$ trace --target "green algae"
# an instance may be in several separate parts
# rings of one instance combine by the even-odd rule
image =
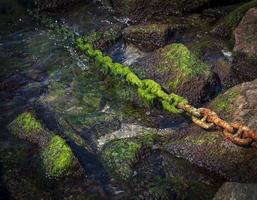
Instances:
[[[216,110],[217,109],[219,111],[228,111],[228,112],[232,111],[231,104],[235,98],[239,95],[239,92],[232,88],[233,89],[231,89],[225,93],[220,95],[215,99],[213,103],[212,103]]]
[[[68,173],[73,166],[73,154],[71,149],[67,143],[59,136],[58,135],[54,135],[49,142],[48,146],[44,149],[41,155],[43,164],[43,167],[46,173],[49,178],[58,178]]]
[[[174,89],[176,89],[180,85],[186,81],[188,81],[193,78],[197,77],[210,72],[210,70],[207,65],[199,60],[194,54],[189,51],[187,47],[182,44],[178,43],[173,43],[175,44],[168,45],[164,48],[161,51],[162,58],[156,69],[158,69],[158,73],[163,74],[163,73],[167,73],[171,70],[177,74],[176,79],[171,81],[169,84],[169,88]]]
[[[142,80],[129,68],[117,63],[113,63],[112,59],[108,56],[104,56],[99,50],[95,50],[92,45],[80,37],[81,38],[77,38],[76,43],[79,48],[84,51],[89,58],[99,66],[102,67],[104,73],[113,75],[115,77],[124,78],[130,85],[138,87],[138,93],[140,97],[144,100],[147,105],[153,106],[156,99],[161,98],[161,101],[166,101],[163,103],[165,109],[170,112],[179,113],[182,111],[176,108],[178,103],[186,103],[187,101],[186,99],[173,94],[169,95],[164,92],[159,84],[152,80]],[[182,48],[184,51],[185,47],[181,44],[174,44],[170,46],[175,50],[180,49],[181,55],[179,55],[182,60],[186,61],[182,62],[180,67],[184,73],[187,77],[196,76],[202,73],[208,69],[208,67],[202,63],[200,63],[195,56],[190,54],[190,50],[183,54]],[[174,62],[176,62],[177,57],[171,54]],[[195,64],[191,67],[190,64]],[[172,104],[169,107],[168,104]]]
[[[220,139],[220,135],[218,133],[214,132],[209,132],[211,133],[207,133],[195,136],[188,136],[184,139],[185,143],[197,145],[208,145],[213,144],[219,137]]]
[[[156,139],[155,135],[153,134],[145,134],[134,138],[130,138],[113,140],[106,144],[103,149],[101,153],[101,158],[105,164],[116,178],[122,181],[126,181],[130,178],[133,173],[133,168],[132,170],[133,165],[137,162],[138,158],[143,150],[144,149],[150,148],[154,143]]]
[[[17,125],[23,130],[25,134],[30,134],[35,133],[42,129],[43,128],[41,123],[36,119],[32,113],[27,112],[19,115],[16,120],[17,121]]]

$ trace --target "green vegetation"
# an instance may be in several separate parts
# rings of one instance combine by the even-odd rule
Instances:
[[[251,8],[257,6],[257,0],[252,0],[252,1],[245,3],[235,9],[231,12],[214,27],[213,32],[217,33],[224,37],[230,37],[232,32],[236,27],[239,23],[247,11]]]
[[[25,134],[29,134],[37,132],[42,129],[42,126],[40,122],[36,119],[32,113],[27,112],[25,113],[20,114],[16,120],[18,126]]]
[[[168,45],[164,48],[161,51],[162,59],[161,61],[156,68],[158,69],[158,73],[162,74],[171,71],[178,75],[176,75],[176,79],[171,81],[169,84],[169,88],[174,89],[175,89],[180,85],[186,81],[188,81],[193,78],[210,72],[210,70],[206,64],[202,62],[193,54],[187,49],[187,47],[182,44],[177,43],[173,43],[175,44]]]
[[[126,80],[129,84],[138,88],[138,94],[144,101],[148,105],[154,105],[154,101],[158,99],[162,101],[164,109],[170,112],[179,113],[182,111],[177,108],[177,103],[187,103],[187,100],[174,94],[170,95],[163,91],[161,86],[153,80],[142,80],[129,68],[122,65],[118,63],[113,63],[112,59],[108,56],[104,56],[99,50],[94,50],[93,45],[86,40],[82,38],[78,38],[76,42],[78,47],[85,52],[88,57],[98,65],[96,66],[102,67],[104,73],[112,75],[117,78],[122,78]],[[173,50],[179,49],[181,53],[180,58],[184,61],[181,63],[179,63],[183,73],[187,75],[187,77],[196,76],[198,75],[208,68],[206,65],[200,63],[195,56],[191,55],[189,51],[183,45],[179,44],[175,44],[171,46]],[[172,61],[176,62],[177,54],[171,54],[170,56],[175,56]],[[184,53],[185,48],[187,51]]]
[[[67,143],[60,137],[60,136],[56,135],[51,138],[51,139],[48,145],[43,151],[41,155],[43,163],[43,167],[46,173],[49,178],[58,178],[68,173],[69,171],[73,166],[73,154],[71,149]]]
[[[232,102],[236,97],[239,93],[235,90],[234,89],[230,89],[230,90],[221,95],[217,97],[218,98],[214,100],[214,106],[217,110],[222,111],[230,111],[230,105]]]
[[[123,181],[127,181],[131,176],[133,172],[133,168],[132,170],[133,164],[137,161],[140,154],[145,148],[150,148],[153,144],[155,140],[156,139],[154,134],[149,134],[149,133],[137,137],[135,138],[130,138],[113,140],[105,145],[102,151],[101,156],[102,159],[105,164],[115,176],[119,179]]]

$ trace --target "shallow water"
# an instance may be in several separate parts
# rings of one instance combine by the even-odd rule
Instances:
[[[23,162],[18,160],[11,164],[12,156],[19,156],[18,149],[22,148],[26,152],[32,150],[24,143],[11,137],[5,127],[20,113],[27,110],[33,110],[48,129],[59,133],[65,138],[88,173],[87,179],[93,182],[92,186],[81,181],[76,182],[79,188],[89,188],[85,193],[99,191],[106,197],[119,199],[123,196],[130,196],[130,192],[134,190],[136,197],[142,192],[143,185],[136,189],[131,186],[122,186],[110,176],[105,168],[98,158],[99,142],[104,143],[109,139],[109,135],[118,131],[117,137],[124,137],[133,136],[131,132],[135,133],[135,129],[123,129],[125,123],[145,128],[160,129],[175,127],[188,121],[184,118],[176,121],[166,114],[154,110],[150,110],[138,101],[135,90],[125,84],[112,80],[108,77],[103,76],[97,68],[88,62],[86,57],[76,50],[72,41],[66,39],[52,31],[43,27],[31,25],[24,15],[19,25],[10,28],[8,24],[1,23],[2,30],[6,29],[0,37],[1,86],[0,90],[1,112],[0,116],[2,133],[0,138],[2,162],[0,166],[3,170],[0,180],[7,186],[0,190],[6,197],[12,196],[18,199],[34,198],[52,199],[62,197],[62,187],[47,186],[42,183],[36,183],[36,188],[29,194],[20,195],[30,187],[33,176],[28,176],[28,172],[22,170],[21,166]],[[120,22],[105,11],[94,4],[80,5],[70,9],[65,14],[59,13],[52,13],[53,18],[60,20],[78,34],[88,33],[101,27]],[[133,181],[145,183],[161,175],[161,183],[173,175],[164,172],[167,164],[163,164],[163,157],[168,155],[158,152],[149,156],[147,164],[138,164],[137,168],[142,170],[134,176]],[[144,54],[133,47],[125,45],[121,40],[107,52],[114,60],[128,64],[132,64]],[[185,161],[173,157],[169,155],[171,162],[176,159],[175,166],[169,173],[183,173],[187,167],[193,171],[183,178],[199,181],[197,176],[192,177],[194,173],[204,176],[211,188],[214,182],[206,172],[199,172],[198,168]],[[21,177],[17,180],[25,182],[23,188],[15,186],[14,174]],[[149,169],[149,177],[141,172],[145,167]],[[159,171],[152,166],[158,166]],[[71,135],[70,130],[75,133]],[[64,188],[69,187],[67,184]]]

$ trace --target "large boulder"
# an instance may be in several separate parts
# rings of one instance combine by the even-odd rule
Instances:
[[[234,31],[235,41],[234,51],[237,52],[244,53],[248,56],[251,57],[255,57],[257,58],[257,14],[257,8],[251,8],[245,15],[238,26]]]
[[[137,72],[146,76],[146,78],[154,79],[154,80],[162,85],[166,90],[188,98],[189,102],[193,104],[199,104],[204,102],[215,94],[215,87],[217,83],[214,75],[211,71],[207,64],[202,62],[182,44],[173,43],[175,44],[168,45],[162,48],[142,59],[137,63],[136,67],[134,67]]]
[[[234,53],[235,51],[235,61],[233,67],[233,68],[238,75],[239,79],[242,81],[249,81],[254,79],[257,78],[257,33],[256,35],[257,27],[257,9],[255,8],[251,8],[246,14],[234,32],[235,40]]]
[[[216,173],[221,175],[229,180],[234,181],[256,182],[257,178],[256,169],[257,171],[257,153],[256,148],[253,147],[249,148],[238,146],[227,140],[219,130],[207,131],[194,126],[188,128],[180,129],[177,133],[173,135],[169,143],[166,147],[169,151],[176,155],[187,159],[196,164],[204,167]],[[236,86],[230,89],[225,93],[220,95],[211,102],[209,106],[212,110],[216,111],[219,116],[229,122],[238,122],[250,127],[250,128],[257,131],[257,100],[257,80],[245,83]]]
[[[242,19],[247,11],[251,8],[257,6],[257,2],[256,0],[252,0],[243,4],[241,4],[232,11],[217,23],[212,30],[212,32],[217,34],[225,38],[230,38],[234,29],[235,29]]]

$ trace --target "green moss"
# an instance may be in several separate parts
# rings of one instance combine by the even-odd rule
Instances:
[[[108,56],[103,56],[99,50],[94,50],[91,44],[79,37],[76,42],[79,48],[85,52],[87,56],[99,66],[101,66],[104,72],[112,75],[116,78],[124,78],[130,85],[138,87],[138,94],[144,101],[147,105],[152,106],[154,105],[154,101],[159,98],[163,103],[164,109],[170,112],[176,113],[180,113],[182,111],[176,108],[177,104],[182,102],[187,103],[187,100],[174,94],[170,95],[163,91],[161,86],[156,82],[152,80],[142,80],[132,71],[129,68],[117,63],[113,63],[112,59]],[[175,70],[179,69],[181,72],[178,78],[182,78],[186,79],[190,78],[207,73],[209,68],[204,64],[199,61],[184,45],[180,44],[173,44],[168,47],[168,53],[166,53],[165,58],[169,60],[168,63],[164,58],[163,62],[166,66],[170,67],[169,62],[172,62],[176,69]]]
[[[213,143],[221,136],[216,132],[211,132],[209,133],[201,134],[197,136],[188,136],[184,139],[185,143],[197,145],[208,145]]]
[[[67,143],[60,137],[60,136],[56,135],[51,138],[51,139],[48,145],[43,151],[41,155],[43,163],[43,167],[48,177],[53,178],[58,178],[63,176],[69,172],[73,165],[73,154],[71,149]]]
[[[19,127],[20,128],[27,134],[31,134],[37,132],[42,129],[42,126],[40,122],[36,119],[32,113],[27,112],[25,113],[20,114],[16,120]]]
[[[217,33],[225,37],[230,37],[232,32],[236,27],[239,23],[247,11],[251,8],[257,6],[257,0],[252,0],[252,1],[245,3],[240,6],[239,6],[231,12],[214,27],[213,32]]]
[[[206,64],[202,62],[182,44],[176,43],[167,46],[161,50],[162,59],[161,61],[156,68],[160,74],[167,73],[171,71],[176,74],[176,79],[171,81],[169,84],[169,88],[174,89],[175,89],[184,82],[189,80],[193,78],[210,72],[209,68]]]
[[[217,109],[219,111],[231,111],[231,104],[233,101],[239,94],[236,90],[232,89],[230,89],[230,90],[223,94],[222,94],[215,99],[213,104],[214,104],[215,109]]]
[[[101,157],[104,163],[117,178],[123,181],[127,181],[131,176],[133,172],[133,168],[132,170],[133,165],[137,160],[140,153],[143,149],[143,148],[147,148],[151,147],[156,139],[155,135],[153,134],[145,134],[134,138],[130,138],[114,140],[106,144],[103,149],[101,155]]]

